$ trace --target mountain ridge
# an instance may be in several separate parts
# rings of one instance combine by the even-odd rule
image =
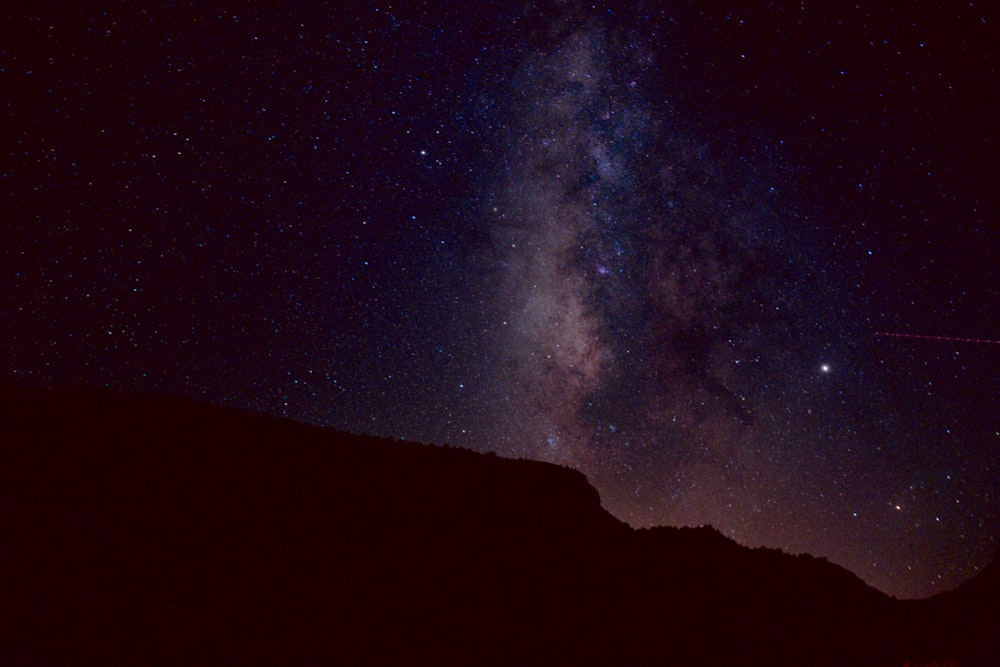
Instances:
[[[988,664],[998,649],[996,562],[956,591],[922,601],[895,601],[826,559],[740,546],[711,527],[632,529],[603,510],[597,492],[580,472],[556,465],[350,434],[188,401],[78,388],[38,389],[5,386],[0,411],[4,486],[16,575],[9,586],[22,608],[13,662],[100,660],[107,663],[321,660],[360,663],[508,664],[512,662],[660,664],[666,659],[692,665],[766,659],[771,664],[921,664],[952,659],[961,664]]]

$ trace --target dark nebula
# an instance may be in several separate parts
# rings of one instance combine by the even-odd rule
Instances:
[[[178,5],[67,15],[42,9],[3,19],[16,36],[0,57],[8,96],[2,172],[4,223],[0,340],[8,380],[38,384],[75,382],[194,397],[339,428],[556,462],[584,471],[612,513],[635,526],[711,524],[740,543],[828,557],[886,592],[912,598],[955,587],[991,560],[1000,532],[1000,344],[876,336],[876,331],[1000,339],[998,275],[997,22],[978,4],[935,10],[732,3],[726,8],[683,2],[634,6],[502,3],[471,13],[465,5],[289,5],[278,10]]]

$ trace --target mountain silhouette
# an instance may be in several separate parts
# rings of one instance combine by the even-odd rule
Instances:
[[[926,600],[896,601],[826,560],[740,546],[709,527],[634,530],[608,514],[583,474],[555,465],[338,432],[274,418],[180,400],[79,388],[42,389],[6,386],[0,389],[0,466],[4,539],[2,595],[12,618],[0,654],[3,664],[336,664],[867,665],[986,665],[1000,662],[1000,575],[997,560],[962,587]]]

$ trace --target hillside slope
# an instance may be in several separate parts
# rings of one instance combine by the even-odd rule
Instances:
[[[189,402],[80,389],[30,390],[7,387],[0,410],[0,469],[5,540],[4,597],[16,610],[13,643],[0,648],[5,664],[187,664],[323,662],[333,664],[638,664],[900,665],[953,659],[974,666],[998,654],[996,565],[956,592],[917,603],[897,603],[845,570],[820,559],[742,548],[710,528],[633,530],[604,512],[596,492],[578,472],[552,465],[354,435]]]

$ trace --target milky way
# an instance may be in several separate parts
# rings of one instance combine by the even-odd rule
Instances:
[[[748,167],[734,174],[703,144],[670,125],[670,106],[650,103],[649,94],[663,82],[646,80],[644,51],[617,52],[613,34],[592,25],[568,27],[548,50],[533,54],[517,70],[504,155],[482,214],[491,236],[494,265],[488,274],[498,321],[493,323],[498,392],[508,404],[490,428],[519,443],[526,455],[572,465],[606,481],[606,504],[639,524],[662,522],[665,499],[672,520],[684,523],[719,522],[721,504],[754,504],[764,471],[772,472],[779,456],[761,441],[774,436],[756,415],[781,400],[781,375],[799,363],[785,351],[806,308],[797,292],[808,283],[813,299],[822,299],[824,286],[797,255],[800,242],[783,224],[771,187],[752,184]],[[624,488],[617,480],[635,479]]]

